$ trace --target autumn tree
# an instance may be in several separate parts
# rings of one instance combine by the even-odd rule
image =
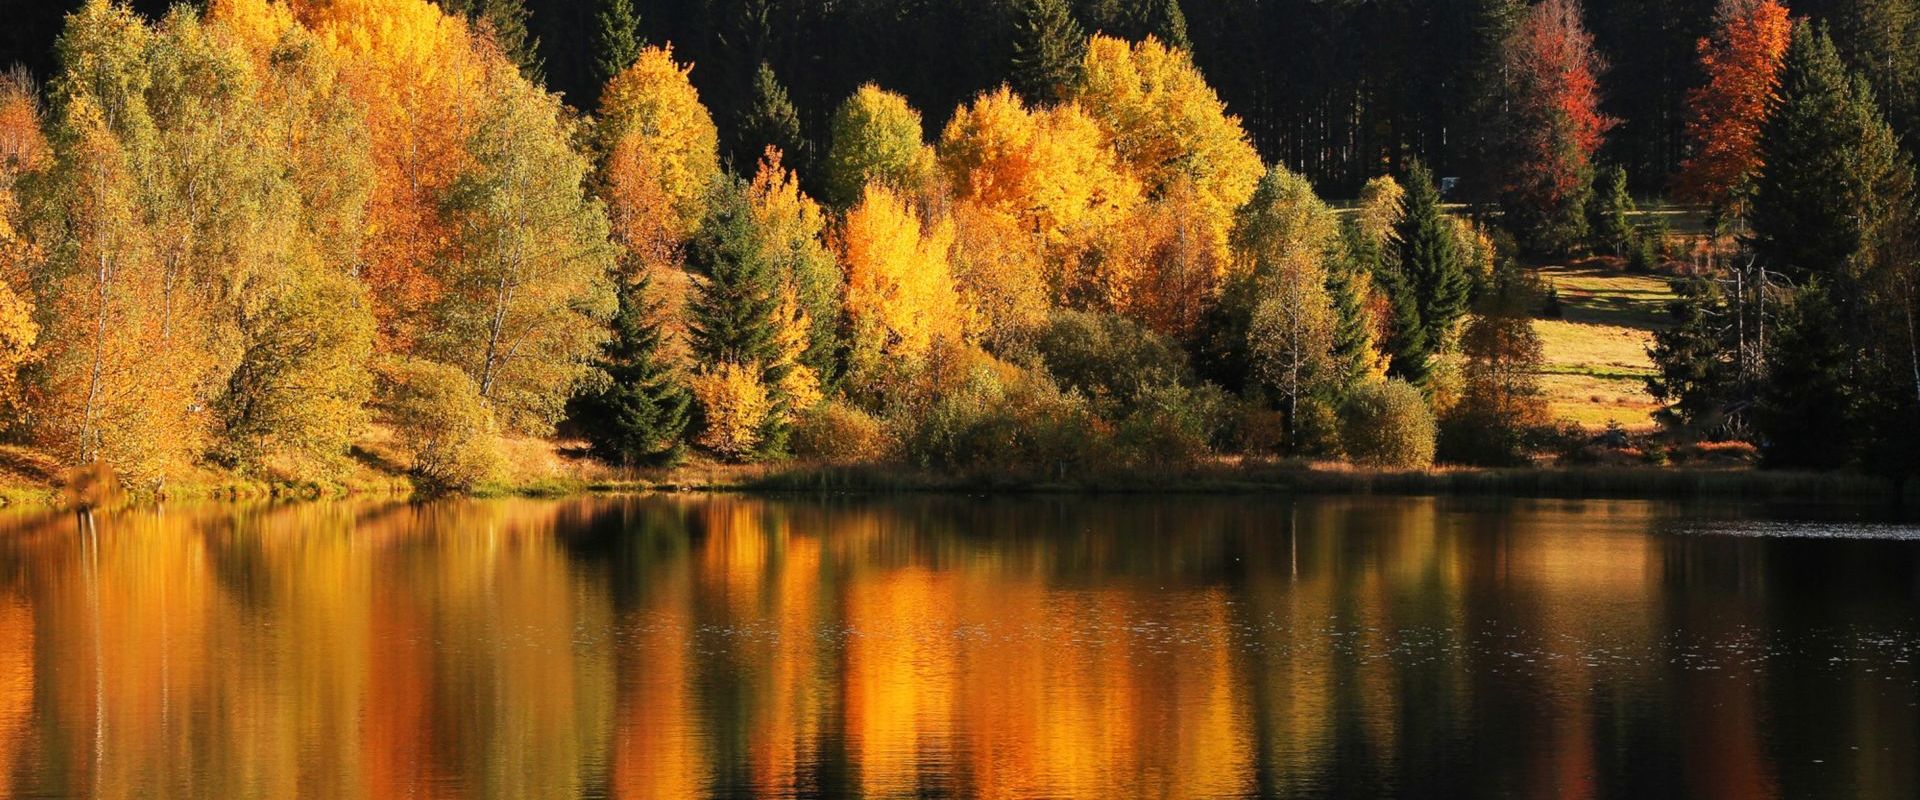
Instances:
[[[1580,0],[1546,0],[1531,7],[1503,45],[1502,127],[1500,138],[1503,161],[1500,200],[1509,227],[1530,249],[1547,253],[1563,253],[1585,240],[1587,200],[1591,192],[1594,156],[1616,121],[1600,112],[1599,80],[1606,67],[1584,25]]]
[[[1118,161],[1099,126],[1072,102],[1044,110],[1029,110],[1017,95],[1004,88],[980,96],[957,111],[941,136],[938,156],[956,199],[1008,216],[1023,233],[1036,238],[1047,259],[1045,278],[1063,298],[1089,279],[1079,271],[1091,248],[1129,217],[1141,203],[1142,190],[1138,182]]]
[[[1338,321],[1327,288],[1330,267],[1341,258],[1340,225],[1331,210],[1314,193],[1303,177],[1277,166],[1263,178],[1251,201],[1240,211],[1233,232],[1234,254],[1248,264],[1239,271],[1253,276],[1253,305],[1247,329],[1251,367],[1259,383],[1280,400],[1297,447],[1301,401],[1331,391],[1341,379],[1332,360]]]
[[[1044,102],[1053,102],[1062,99],[1070,87],[1076,82],[1086,45],[1086,34],[1075,19],[1066,0],[1019,0],[1010,75],[1022,95]]]
[[[1687,129],[1692,151],[1675,180],[1676,190],[1681,197],[1710,205],[1724,212],[1736,206],[1759,163],[1758,138],[1776,89],[1792,29],[1787,9],[1775,0],[1720,0],[1715,11],[1713,35],[1700,40],[1697,47],[1705,82],[1689,92]]]
[[[870,374],[885,358],[911,362],[924,356],[938,339],[960,339],[969,324],[969,312],[962,303],[949,271],[949,258],[954,236],[951,222],[942,220],[926,228],[909,201],[882,184],[868,188],[864,199],[846,215],[837,239],[847,274],[846,313],[851,325],[850,359],[855,375]]]
[[[473,166],[453,187],[446,207],[457,224],[458,257],[444,266],[446,292],[432,312],[436,323],[423,352],[433,359],[465,368],[500,423],[513,430],[539,434],[550,431],[586,370],[586,361],[604,338],[604,322],[614,311],[615,299],[606,279],[614,265],[603,208],[584,193],[590,163],[571,146],[578,133],[555,97],[530,84],[502,62],[489,73],[471,147]]]
[[[473,28],[491,38],[497,49],[518,67],[529,80],[540,81],[542,68],[538,54],[539,41],[529,33],[528,24],[531,13],[523,0],[438,0],[448,12],[465,17]]]
[[[1463,359],[1461,396],[1440,420],[1439,449],[1444,460],[1491,466],[1524,463],[1528,434],[1547,421],[1546,401],[1538,375],[1544,363],[1544,347],[1532,321],[1532,310],[1537,304],[1537,289],[1526,275],[1510,264],[1494,275],[1461,333],[1460,349]]]
[[[1143,182],[1148,198],[1158,198],[1179,190],[1191,192],[1208,221],[1206,243],[1220,263],[1228,262],[1226,240],[1233,212],[1250,198],[1265,169],[1242,127],[1198,71],[1186,51],[1169,48],[1153,37],[1136,44],[1098,35],[1089,42],[1080,77],[1070,95],[1106,133],[1122,163]]]
[[[778,317],[784,329],[779,359],[790,363],[786,378],[790,395],[806,396],[816,394],[821,384],[833,380],[839,373],[841,311],[844,280],[841,267],[826,240],[826,216],[821,206],[800,190],[798,175],[785,167],[779,150],[768,149],[748,189],[749,210],[762,255],[781,283],[783,309]]]
[[[645,47],[630,66],[610,80],[601,96],[599,125],[596,132],[603,152],[611,159],[629,158],[650,166],[628,180],[653,184],[645,187],[630,187],[630,191],[653,190],[664,196],[669,204],[665,234],[683,240],[701,225],[712,184],[720,175],[717,128],[688,77],[692,67],[676,63],[671,48]],[[659,214],[663,210],[643,209],[646,213]],[[612,198],[608,204],[618,206],[619,198]]]
[[[462,18],[449,15],[425,0],[292,0],[290,7],[341,65],[341,81],[363,109],[374,166],[363,279],[367,283],[385,351],[409,351],[430,322],[429,311],[444,289],[433,268],[447,257],[444,248],[457,237],[452,220],[439,213],[450,189],[470,163],[466,148],[475,130],[471,89],[486,77],[486,47],[475,41]]]
[[[877,183],[897,194],[916,195],[926,189],[935,167],[933,150],[925,144],[922,117],[902,96],[869,83],[862,86],[842,104],[832,119],[831,132],[832,141],[825,166],[826,196],[837,207],[846,208],[862,201],[867,186]]]

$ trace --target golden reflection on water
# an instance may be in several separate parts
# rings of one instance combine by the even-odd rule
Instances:
[[[1843,596],[1800,599],[1780,586],[1807,545],[1661,534],[1673,510],[1646,503],[1519,503],[1485,507],[1428,500],[767,502],[730,497],[187,509],[102,516],[89,536],[66,514],[0,519],[0,796],[185,797],[610,797],[795,796],[1165,797],[1462,794],[1581,798],[1679,790],[1697,797],[1803,797],[1809,790],[1910,797],[1915,789],[1915,671],[1895,659],[1834,664],[1823,650],[1858,643],[1793,606],[1838,607],[1884,639],[1911,621],[1912,608],[1874,609],[1883,589],[1912,590],[1920,570],[1883,572]],[[1916,559],[1906,543],[1851,544],[1823,549],[1863,563]],[[1895,634],[1879,653],[1920,655]]]

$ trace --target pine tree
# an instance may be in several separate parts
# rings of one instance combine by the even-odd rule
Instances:
[[[1154,36],[1168,46],[1186,50],[1192,50],[1192,43],[1189,37],[1187,21],[1178,0],[1144,0],[1136,6],[1134,26],[1138,34]]]
[[[619,308],[611,322],[612,336],[604,345],[594,365],[607,375],[607,386],[576,398],[570,413],[587,438],[597,459],[624,466],[671,466],[685,456],[684,436],[690,420],[691,393],[675,377],[662,355],[661,302],[651,298],[651,278],[645,277],[620,291]]]
[[[638,58],[642,45],[639,30],[639,19],[632,0],[601,0],[602,5],[596,20],[599,27],[597,34],[598,53],[595,64],[598,80],[603,84],[622,72]]]
[[[1751,209],[1752,247],[1765,265],[1796,277],[1818,274],[1843,277],[1864,268],[1868,248],[1893,220],[1895,201],[1903,196],[1904,166],[1890,130],[1880,118],[1865,84],[1850,78],[1826,32],[1804,23],[1796,28],[1783,71],[1779,101],[1760,133],[1761,164]],[[1841,281],[1829,286],[1843,298],[1853,291]]]
[[[1363,264],[1350,257],[1343,263],[1335,263],[1328,271],[1326,289],[1334,314],[1332,359],[1335,376],[1342,391],[1356,384],[1365,377],[1374,359],[1374,350],[1370,320],[1365,307],[1361,280],[1367,279],[1368,273]]]
[[[1628,178],[1625,168],[1616,165],[1600,170],[1589,212],[1589,228],[1595,250],[1609,251],[1618,256],[1624,251],[1634,233],[1629,217],[1637,210],[1628,189]]]
[[[1846,342],[1841,310],[1822,283],[1816,279],[1798,293],[1778,335],[1769,343],[1769,378],[1762,392],[1757,415],[1768,465],[1804,468],[1833,468],[1845,465],[1854,455],[1860,429],[1855,391],[1859,350]]]
[[[1087,35],[1074,18],[1065,0],[1021,0],[1011,68],[1015,88],[1023,96],[1037,102],[1056,103],[1077,78],[1085,51]]]
[[[1404,215],[1396,228],[1398,280],[1389,283],[1389,296],[1394,304],[1396,334],[1392,351],[1394,374],[1416,383],[1425,378],[1430,356],[1447,341],[1454,326],[1467,309],[1472,277],[1467,273],[1452,224],[1441,207],[1441,198],[1425,165],[1415,161],[1408,172]],[[1404,329],[1410,324],[1417,328],[1417,333]]]
[[[1423,384],[1429,375],[1434,347],[1421,321],[1419,297],[1412,283],[1395,264],[1377,272],[1376,279],[1380,289],[1389,301],[1388,335],[1383,347],[1389,358],[1388,374],[1414,384]]]
[[[743,171],[758,163],[769,146],[780,150],[786,165],[804,173],[810,148],[803,138],[798,112],[784,87],[769,64],[761,62],[754,79],[752,104],[743,113],[737,124],[732,156],[735,169]]]
[[[753,455],[765,458],[784,453],[790,409],[781,388],[789,366],[781,351],[783,280],[770,260],[754,218],[745,185],[730,179],[715,190],[708,217],[687,248],[687,270],[695,279],[695,293],[688,306],[690,348],[697,362],[708,369],[732,369],[735,384],[742,378],[765,391],[772,408],[755,425]],[[709,428],[714,424],[713,409],[707,409]]]
[[[1647,350],[1658,374],[1646,378],[1647,391],[1663,406],[1654,416],[1664,426],[1696,435],[1737,434],[1744,429],[1738,364],[1733,357],[1736,348],[1729,345],[1725,320],[1731,313],[1714,284],[1704,279],[1696,278],[1673,282],[1676,298],[1668,303],[1669,325],[1654,333],[1654,345]]]

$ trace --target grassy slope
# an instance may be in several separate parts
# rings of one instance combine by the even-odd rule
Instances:
[[[1645,349],[1652,343],[1652,333],[1664,324],[1665,305],[1673,295],[1664,277],[1628,274],[1596,262],[1574,266],[1541,267],[1539,276],[1559,290],[1564,316],[1560,319],[1538,319],[1535,326],[1545,346],[1546,366],[1541,377],[1553,415],[1595,430],[1615,421],[1630,429],[1644,430],[1653,427],[1649,415],[1657,408],[1642,382],[1654,369]]]

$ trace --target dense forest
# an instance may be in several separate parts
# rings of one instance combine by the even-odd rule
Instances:
[[[1920,0],[1606,0],[1350,2],[1223,0],[886,0],[724,3],[617,0],[216,0],[174,5],[86,0],[10,9],[0,57],[22,63],[0,83],[0,404],[7,438],[74,466],[99,463],[142,485],[206,465],[287,481],[339,471],[372,430],[389,434],[420,481],[460,489],[498,473],[500,435],[576,439],[614,466],[802,458],[1053,478],[1089,469],[1166,467],[1218,456],[1337,458],[1390,467],[1515,463],[1577,447],[1585,433],[1548,419],[1537,382],[1541,346],[1531,319],[1556,302],[1529,265],[1589,255],[1672,278],[1678,291],[1649,382],[1668,441],[1748,441],[1773,465],[1907,471],[1920,433],[1919,278],[1910,131],[1920,113]],[[1683,247],[1635,211],[1635,197],[1667,197],[1708,224],[1701,243]]]

